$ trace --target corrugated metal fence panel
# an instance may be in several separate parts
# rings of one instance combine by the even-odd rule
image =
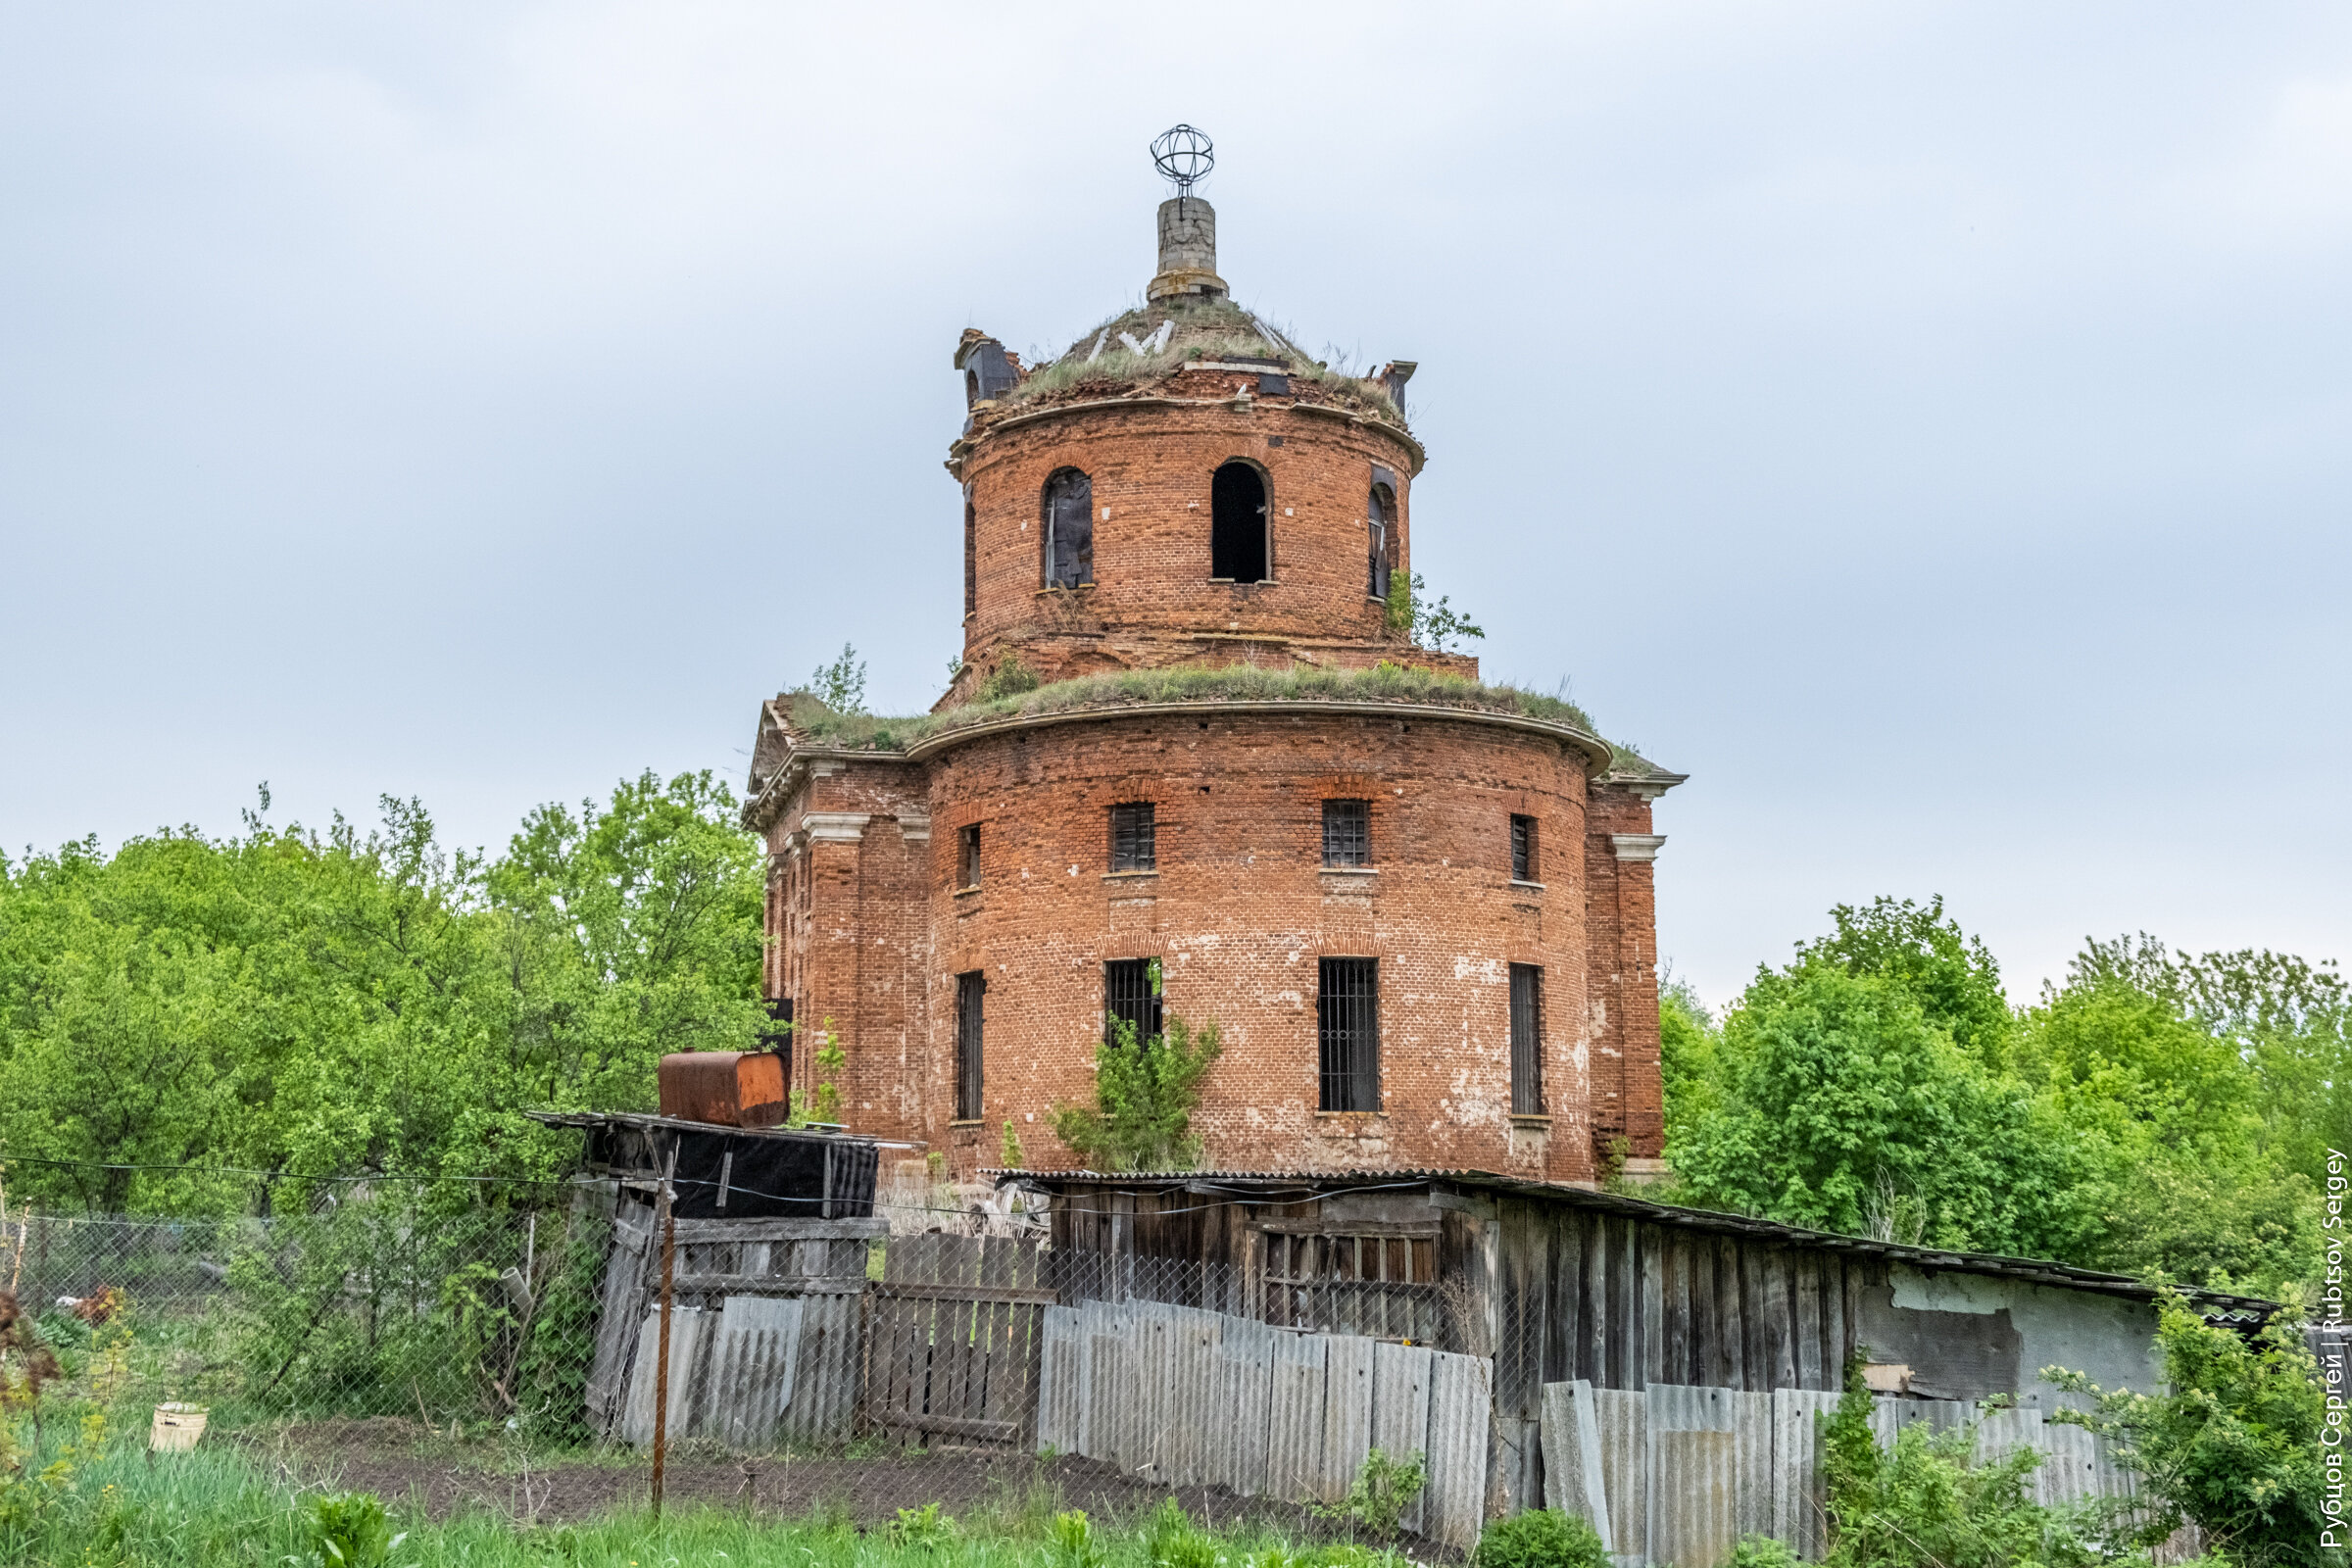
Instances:
[[[1614,1550],[1601,1460],[1600,1435],[1597,1429],[1592,1384],[1582,1379],[1544,1385],[1541,1423],[1546,1484],[1545,1506],[1584,1517],[1593,1525],[1605,1549]]]
[[[1361,1469],[1372,1445],[1373,1369],[1375,1342],[1357,1336],[1327,1336],[1322,1461],[1313,1495],[1326,1502],[1340,1502]]]
[[[1086,1428],[1082,1452],[1088,1457],[1118,1463],[1125,1444],[1123,1427],[1126,1414],[1133,1408],[1131,1357],[1127,1350],[1125,1314],[1119,1309],[1103,1302],[1089,1302],[1084,1309],[1089,1346]]]
[[[635,1446],[649,1446],[654,1437],[656,1393],[659,1379],[660,1313],[658,1309],[647,1312],[641,1323],[638,1346],[620,1424],[621,1441]],[[684,1422],[706,1340],[706,1319],[717,1316],[698,1309],[673,1307],[669,1338],[668,1431],[678,1437],[685,1437]]]
[[[1379,1343],[1374,1348],[1372,1446],[1398,1459],[1417,1454],[1427,1463],[1432,1351],[1424,1348]],[[1404,1528],[1420,1532],[1424,1510],[1422,1498],[1417,1496],[1400,1520]]]
[[[1049,1306],[1043,1312],[1037,1425],[1038,1451],[1080,1452],[1081,1406],[1079,1399],[1082,1364],[1087,1349],[1082,1328],[1083,1315],[1076,1307]]]
[[[1736,1536],[1769,1535],[1773,1527],[1773,1402],[1771,1394],[1740,1392],[1732,1395],[1738,1481],[1736,1498]]]
[[[1648,1492],[1647,1399],[1644,1394],[1620,1390],[1595,1390],[1593,1403],[1601,1456],[1602,1481],[1609,1513],[1611,1534],[1618,1556],[1646,1559]]]
[[[1267,1491],[1272,1401],[1274,1395],[1273,1365],[1278,1332],[1266,1324],[1237,1317],[1225,1322],[1219,1349],[1221,1403],[1220,1419],[1231,1432],[1222,1476],[1215,1476],[1239,1494],[1251,1497]]]
[[[1783,1389],[1773,1391],[1772,1536],[1788,1544],[1802,1559],[1818,1560],[1824,1545],[1824,1521],[1819,1466],[1818,1418],[1836,1407],[1839,1396],[1821,1391]]]
[[[1727,1389],[1654,1383],[1646,1392],[1649,1455],[1648,1553],[1654,1561],[1675,1563],[1680,1568],[1712,1568],[1729,1557],[1732,1548],[1738,1473],[1735,1396]]]
[[[1429,1467],[1422,1527],[1424,1535],[1465,1550],[1475,1545],[1483,1519],[1490,1439],[1492,1363],[1487,1358],[1440,1351],[1432,1356],[1429,1381],[1428,1429]]]
[[[1323,1472],[1323,1440],[1328,1380],[1327,1349],[1332,1342],[1326,1337],[1285,1334],[1275,1339],[1272,1357],[1273,1384],[1270,1402],[1266,1494],[1278,1498],[1304,1498],[1318,1495]]]
[[[803,1298],[730,1297],[723,1299],[710,1351],[710,1362],[706,1396],[695,1408],[691,1435],[708,1437],[737,1448],[770,1446],[794,1397],[796,1369],[802,1346]]]

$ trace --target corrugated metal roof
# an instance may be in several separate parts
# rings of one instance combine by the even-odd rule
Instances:
[[[1158,1184],[1195,1189],[1229,1184],[1268,1201],[1283,1200],[1273,1189],[1305,1186],[1298,1200],[1324,1193],[1443,1182],[1621,1215],[1702,1232],[1768,1239],[1900,1261],[1919,1268],[1980,1274],[2147,1299],[2155,1298],[2158,1289],[2140,1280],[2053,1261],[1938,1249],[1834,1234],[1734,1214],[1662,1203],[1586,1188],[1525,1180],[1469,1168],[1408,1168],[1343,1172],[1217,1170],[1112,1173],[1060,1170],[983,1170],[1003,1183],[1015,1180],[1063,1185]],[[2198,1303],[2208,1318],[2265,1319],[2281,1309],[2277,1302],[2189,1287],[2178,1287],[2180,1295]]]

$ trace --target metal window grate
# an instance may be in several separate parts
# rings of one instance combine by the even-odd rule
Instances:
[[[1112,806],[1110,812],[1110,858],[1113,872],[1155,870],[1155,837],[1154,808],[1152,803],[1125,803]]]
[[[1361,866],[1371,863],[1369,849],[1369,802],[1364,800],[1328,800],[1323,803],[1323,864],[1327,866]]]
[[[1531,883],[1538,880],[1537,831],[1535,817],[1514,814],[1509,817],[1512,879]]]
[[[1125,1022],[1139,1043],[1151,1040],[1163,1033],[1162,1001],[1156,958],[1108,960],[1104,966],[1104,1040],[1117,1041],[1114,1023]]]
[[[956,1119],[972,1121],[982,1116],[984,1077],[983,1054],[985,972],[973,971],[956,975]]]
[[[977,823],[965,825],[958,832],[958,887],[969,888],[980,886],[981,877],[980,847],[981,827]]]
[[[1377,1111],[1380,1107],[1377,959],[1366,957],[1325,957],[1319,960],[1318,1019],[1320,1108],[1327,1111]]]
[[[1509,1040],[1511,1070],[1511,1113],[1536,1116],[1544,1113],[1542,1074],[1543,1039],[1543,967],[1516,963],[1510,965],[1510,1009]]]

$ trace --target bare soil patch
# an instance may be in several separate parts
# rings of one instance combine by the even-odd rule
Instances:
[[[779,1454],[747,1457],[688,1449],[672,1453],[665,1470],[665,1503],[749,1509],[777,1519],[827,1512],[866,1530],[893,1522],[899,1510],[934,1502],[958,1519],[1076,1507],[1108,1524],[1138,1519],[1171,1495],[1203,1527],[1261,1526],[1303,1542],[1346,1539],[1346,1529],[1298,1505],[1237,1495],[1224,1487],[1162,1488],[1098,1460],[944,1446],[867,1456]],[[237,1437],[259,1458],[279,1460],[295,1478],[407,1500],[438,1521],[470,1508],[527,1525],[561,1525],[646,1504],[651,1461],[627,1449],[546,1461],[492,1443],[453,1440],[408,1420],[377,1418],[298,1425],[274,1434]],[[1454,1559],[1457,1552],[1409,1534],[1399,1543],[1422,1561]]]

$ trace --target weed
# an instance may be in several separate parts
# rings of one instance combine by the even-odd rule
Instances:
[[[407,1533],[393,1534],[383,1501],[372,1494],[356,1492],[318,1497],[312,1505],[311,1544],[323,1568],[382,1568],[407,1538]]]
[[[900,1508],[896,1519],[887,1529],[888,1538],[896,1544],[935,1552],[953,1544],[958,1535],[956,1521],[942,1512],[940,1503],[934,1501],[923,1504],[919,1509]]]
[[[1371,1449],[1341,1503],[1315,1505],[1316,1514],[1343,1521],[1383,1543],[1396,1539],[1402,1517],[1425,1488],[1427,1478],[1423,1455],[1417,1451],[1403,1457],[1394,1456],[1377,1446]]]

